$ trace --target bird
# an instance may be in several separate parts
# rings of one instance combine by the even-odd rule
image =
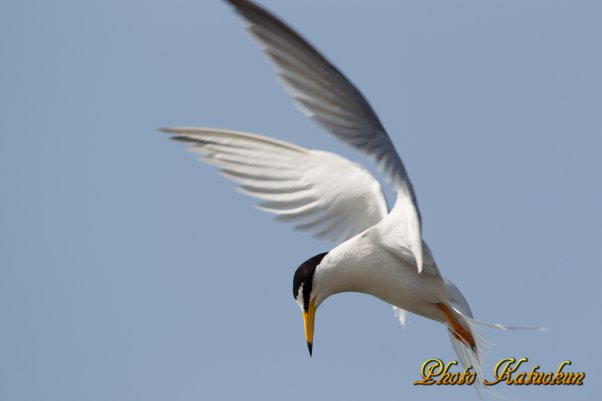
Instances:
[[[311,357],[313,350],[316,309],[329,297],[344,292],[357,292],[370,295],[392,305],[402,324],[408,312],[439,322],[447,328],[452,345],[462,365],[482,377],[483,350],[488,341],[476,329],[482,325],[508,329],[513,327],[475,321],[467,300],[455,284],[443,276],[429,247],[422,237],[422,219],[413,187],[405,167],[389,135],[368,101],[350,80],[309,42],[274,14],[251,0],[226,0],[247,23],[248,32],[259,44],[270,62],[275,66],[278,78],[299,109],[328,133],[371,158],[396,192],[394,206],[389,209],[381,185],[363,166],[335,153],[308,148],[262,135],[225,129],[186,127],[162,128],[172,139],[186,143],[190,151],[200,154],[202,161],[219,167],[222,175],[238,184],[237,188],[241,193],[263,200],[256,206],[261,210],[276,214],[276,220],[295,224],[295,229],[311,233],[314,237],[339,243],[333,249],[309,258],[296,269],[293,280],[293,296],[302,313],[306,343]]]

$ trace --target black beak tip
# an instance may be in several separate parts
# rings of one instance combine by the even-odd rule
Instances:
[[[309,350],[310,358],[312,355],[313,343],[311,342],[307,342],[308,350]]]

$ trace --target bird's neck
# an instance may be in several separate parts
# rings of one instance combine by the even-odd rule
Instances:
[[[351,239],[340,245],[328,253],[317,268],[314,277],[313,283],[316,296],[316,302],[318,305],[328,297],[335,294],[345,292],[366,292],[365,284],[371,282],[370,278],[365,276],[370,274],[369,269],[366,269],[365,258],[356,257],[363,251],[360,243]]]

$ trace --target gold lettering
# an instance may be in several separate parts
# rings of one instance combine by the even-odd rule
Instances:
[[[458,365],[458,361],[451,361],[446,364],[441,360],[437,358],[433,358],[424,362],[421,368],[421,372],[422,380],[417,380],[412,383],[415,385],[454,385],[473,384],[476,379],[476,373],[471,371],[472,367],[468,367],[461,372],[450,372],[450,369],[454,366]]]
[[[441,379],[437,381],[436,385],[442,385],[440,384],[447,385],[454,384],[451,380],[453,375],[449,373],[449,371],[450,367],[458,364],[458,362],[456,361],[450,361],[447,365],[446,363]]]
[[[570,365],[573,363],[572,362],[568,360],[564,360],[559,366],[556,372],[554,383],[555,384],[564,384],[564,378],[568,376],[570,376],[570,374],[565,374],[561,371],[566,365]]]
[[[437,358],[433,358],[424,362],[421,368],[421,372],[422,380],[418,380],[413,382],[414,385],[431,385],[436,383],[433,377],[438,377],[442,373],[444,364],[442,360]]]
[[[496,364],[496,366],[494,372],[496,379],[495,381],[491,382],[485,379],[483,380],[483,384],[488,385],[494,385],[498,383],[503,380],[504,380],[504,374],[500,373],[500,370],[505,373],[508,368],[508,366],[515,362],[515,358],[506,358],[501,360]],[[499,369],[502,367],[503,365],[503,369]]]
[[[525,383],[525,379],[528,373],[522,372],[517,375],[517,377],[513,380],[513,384],[520,385],[526,384]]]
[[[563,378],[567,376],[567,374],[560,372],[556,372],[554,379],[552,383],[552,384],[559,385],[563,383]]]
[[[538,381],[542,375],[536,371],[541,367],[537,364],[531,371],[527,379],[524,384],[541,384]]]
[[[464,380],[467,385],[473,385],[476,379],[476,372],[469,372],[472,367],[470,367],[463,372]]]
[[[543,379],[543,384],[546,385],[553,384],[551,383],[553,378],[553,373],[549,372],[547,373],[545,373]]]
[[[509,384],[513,384],[512,379],[512,375],[520,366],[520,365],[528,360],[526,357],[520,358],[518,361],[514,358],[509,358],[501,359],[496,366],[494,371],[496,380],[493,381],[483,380],[483,384],[488,385],[494,385],[502,381],[506,381],[508,385]]]
[[[563,385],[570,385],[572,384],[573,376],[575,374],[571,373],[567,373],[569,374],[565,374],[563,379],[562,382]]]
[[[539,372],[540,366],[536,365],[528,372],[518,372],[521,365],[529,360],[526,356],[519,359],[510,357],[501,360],[497,363],[494,369],[495,378],[491,381],[484,379],[483,384],[489,386],[504,382],[509,385],[582,385],[586,376],[585,372],[562,372],[567,365],[572,365],[571,360],[565,360],[560,364],[555,372]],[[421,373],[422,379],[413,382],[414,385],[473,385],[477,377],[477,373],[472,371],[473,367],[470,366],[462,371],[452,372],[451,370],[454,366],[458,365],[458,361],[451,361],[445,364],[441,359],[433,358],[424,362],[421,368]]]
[[[572,373],[572,375],[574,375],[573,379],[571,383],[573,385],[583,385],[583,381],[585,377],[586,376],[584,372],[580,372],[576,373]]]

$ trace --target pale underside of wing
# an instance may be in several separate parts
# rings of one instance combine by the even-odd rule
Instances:
[[[206,128],[170,128],[161,130],[173,134],[175,139],[188,143],[191,151],[201,154],[201,161],[218,166],[223,175],[237,183],[239,191],[265,201],[257,205],[259,209],[277,214],[276,220],[293,223],[296,229],[309,232],[318,238],[333,241],[343,241],[376,224],[387,215],[387,205],[379,183],[361,166],[333,153],[308,149],[282,141],[258,135],[234,131]]]
[[[235,7],[237,11],[249,24],[249,32],[260,43],[269,59],[276,67],[281,81],[297,105],[302,111],[326,130],[347,144],[370,156],[396,189],[398,198],[396,206],[400,211],[397,231],[404,230],[401,234],[414,254],[418,270],[422,269],[421,229],[420,214],[412,186],[403,164],[383,126],[370,105],[360,92],[347,78],[318,51],[299,35],[283,22],[266,10],[250,1],[242,0],[229,0]]]

